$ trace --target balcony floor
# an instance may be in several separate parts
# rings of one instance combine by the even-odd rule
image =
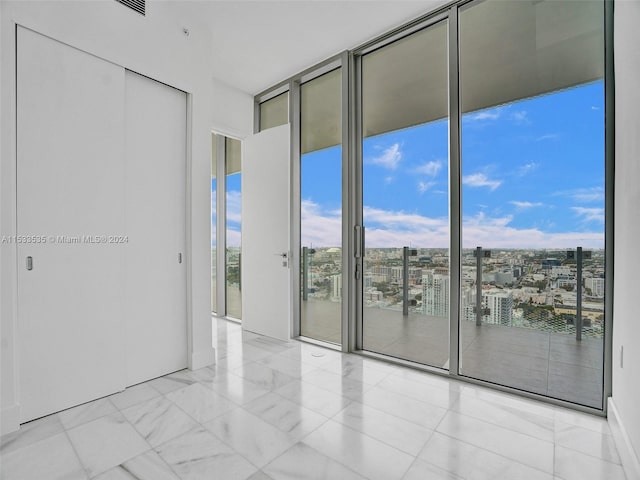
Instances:
[[[603,360],[603,339],[583,336],[582,342],[577,341],[574,334],[543,331],[531,329],[498,325],[483,325],[479,327],[472,322],[464,321],[461,326],[461,374],[470,377],[595,408],[602,408]],[[363,346],[365,350],[400,358],[448,370],[449,354],[449,324],[447,318],[413,314],[403,317],[400,311],[387,309],[366,307],[364,311],[364,331]],[[302,321],[302,335],[334,343],[340,343],[340,303],[309,300],[303,303]]]

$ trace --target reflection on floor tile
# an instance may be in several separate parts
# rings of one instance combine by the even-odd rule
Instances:
[[[362,480],[366,479],[341,464],[322,454],[313,448],[303,443],[297,443],[281,456],[272,462],[264,469],[269,476],[275,480],[320,480],[329,479],[352,480]]]
[[[101,418],[72,429],[67,432],[75,450],[90,477],[104,472],[148,450],[149,446],[119,412]]]
[[[296,443],[296,438],[283,432],[243,409],[236,409],[215,419],[205,425],[210,431],[228,445],[232,447],[256,466],[262,467]]]
[[[215,318],[213,332],[218,358],[216,365],[193,371],[184,370],[128,388],[122,392],[23,425],[20,431],[0,438],[0,477],[4,480],[196,480],[219,478],[226,480],[460,480],[625,480],[607,419],[360,356],[295,341],[283,342],[243,331],[240,325]],[[529,382],[538,382],[537,361],[549,353],[556,369],[583,370],[593,368],[587,354],[566,350],[556,341],[543,352],[522,345],[532,360]],[[519,343],[504,344],[505,353],[513,354]],[[387,344],[388,349],[400,348],[400,337]]]
[[[344,426],[334,421],[329,421],[305,438],[303,442],[338,462],[348,466],[368,478],[375,480],[386,480],[401,479],[413,462],[414,457],[398,450],[373,438]]]
[[[0,464],[0,477],[4,480],[31,480],[54,479],[84,480],[88,478],[65,433],[61,433],[38,442],[33,443],[23,448],[7,453],[3,452]]]
[[[156,451],[174,470],[184,480],[199,480],[211,478],[218,478],[228,480],[245,480],[258,470],[241,456],[213,435],[200,427],[170,441],[158,447]]]
[[[3,456],[7,453],[29,445],[53,436],[63,432],[64,430],[57,413],[49,416],[42,418],[23,424],[18,431],[1,437],[0,448],[0,452]]]
[[[107,398],[103,398],[95,401],[80,405],[58,413],[58,416],[65,429],[70,429],[96,419],[109,414],[116,412],[116,409],[112,402]]]
[[[183,411],[164,397],[159,397],[129,408],[121,412],[134,427],[146,440],[152,446],[156,446],[186,432],[196,427],[197,423]]]
[[[96,477],[95,480],[180,480],[179,478],[163,460],[154,451],[150,451],[131,459]]]

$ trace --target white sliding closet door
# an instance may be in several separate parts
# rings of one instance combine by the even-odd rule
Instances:
[[[187,367],[186,278],[185,234],[186,134],[186,93],[127,70],[125,99],[126,121],[126,219],[128,237],[126,268],[126,330],[127,385],[131,385]]]
[[[94,243],[103,235],[124,234],[124,147],[123,124],[124,70],[120,67],[26,29],[17,28],[17,174],[18,292],[19,374],[21,423],[124,389],[125,354],[123,313],[124,245]]]

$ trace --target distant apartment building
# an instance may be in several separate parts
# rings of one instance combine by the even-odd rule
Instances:
[[[605,282],[604,278],[586,278],[585,281],[585,288],[586,288],[591,290],[591,295],[595,297],[604,297],[605,293]]]
[[[449,276],[430,272],[422,276],[422,291],[423,313],[427,315],[445,317],[449,316]]]
[[[483,301],[484,307],[489,309],[489,314],[484,316],[483,319],[487,324],[511,325],[513,318],[513,296],[511,292],[499,291],[490,291],[483,294]]]

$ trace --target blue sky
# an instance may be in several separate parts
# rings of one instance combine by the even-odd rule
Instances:
[[[464,115],[462,120],[463,248],[471,248],[480,245],[490,248],[570,248],[577,246],[602,248],[604,243],[604,93],[602,81],[591,84]],[[446,119],[365,139],[363,147],[364,175],[364,212],[368,247],[448,247],[448,125]],[[341,156],[339,146],[303,156],[302,197],[302,245],[335,246],[340,243]]]

